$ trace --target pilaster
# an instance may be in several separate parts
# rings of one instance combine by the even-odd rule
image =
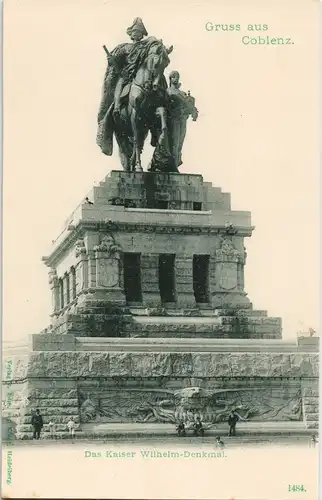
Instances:
[[[49,282],[52,294],[52,313],[54,314],[58,312],[59,310],[59,282],[56,269],[52,269],[49,273]]]
[[[211,272],[210,283],[212,298],[212,305],[214,308],[221,307],[229,307],[233,308],[248,307],[250,303],[244,291],[244,267],[246,256],[246,252],[241,252],[236,249],[232,241],[232,237],[226,235],[221,237],[220,246],[215,252],[215,254],[211,259]]]
[[[96,286],[92,285],[94,297],[100,300],[106,300],[118,304],[124,304],[125,302],[124,290],[122,287],[120,258],[122,254],[120,246],[116,243],[113,236],[109,234],[105,234],[98,245],[95,245],[92,251],[94,264],[92,267],[92,284],[94,281]]]
[[[64,306],[67,306],[70,302],[70,281],[69,274],[66,272],[63,277],[63,292],[64,302]]]
[[[85,245],[84,240],[78,240],[76,244],[75,251],[75,256],[77,260],[75,271],[76,285],[76,291],[77,295],[83,291],[88,288],[89,283],[88,276],[88,258],[87,251]]]

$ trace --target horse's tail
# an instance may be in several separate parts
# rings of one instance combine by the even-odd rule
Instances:
[[[114,131],[112,115],[113,107],[113,102],[112,104],[105,114],[103,118],[98,122],[98,126],[96,138],[96,142],[99,147],[103,153],[108,156],[112,156],[113,152],[113,133]]]

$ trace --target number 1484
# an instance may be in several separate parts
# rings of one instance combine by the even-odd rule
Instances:
[[[305,485],[299,485],[293,484],[295,485],[289,485],[288,487],[288,491],[291,492],[306,492],[306,490],[304,486]]]

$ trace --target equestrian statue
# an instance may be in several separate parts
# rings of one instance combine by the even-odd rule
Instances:
[[[132,42],[120,44],[110,52],[104,45],[103,47],[107,56],[108,64],[105,74],[101,101],[98,116],[97,144],[105,155],[109,156],[113,155],[113,136],[117,141],[122,166],[125,171],[143,171],[141,157],[145,142],[149,133],[151,137],[151,145],[154,149],[148,170],[163,172],[178,172],[178,168],[182,163],[182,147],[186,132],[186,122],[190,115],[194,122],[198,116],[194,98],[179,89],[179,72],[173,71],[170,75],[169,87],[163,73],[170,62],[169,55],[173,51],[173,46],[167,47],[163,44],[162,40],[149,36],[141,18],[136,18],[131,26],[126,31]]]

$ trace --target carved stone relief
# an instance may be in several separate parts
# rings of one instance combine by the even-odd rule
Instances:
[[[216,281],[218,284],[219,288],[225,291],[232,291],[238,288],[238,265],[241,257],[240,253],[234,246],[231,240],[227,237],[223,237],[221,241],[221,245],[219,249],[217,249],[215,253],[216,267]]]
[[[199,416],[205,423],[212,424],[226,421],[231,410],[235,409],[242,418],[254,421],[297,421],[302,420],[302,412],[301,393],[299,388],[251,388],[206,390],[199,387],[189,387],[178,391],[162,390],[139,390],[121,389],[101,390],[88,388],[79,390],[79,398],[81,421],[86,422],[100,421],[105,422],[160,422],[175,423],[181,419],[188,423],[193,421]]]
[[[237,264],[233,262],[226,262],[222,263],[217,263],[217,271],[219,278],[218,282],[221,289],[229,291],[234,290],[237,286],[238,281],[237,278]]]
[[[76,243],[75,250],[75,254],[76,258],[77,258],[82,255],[86,254],[86,247],[84,241],[85,240],[78,240]]]
[[[219,249],[216,250],[216,260],[218,261],[225,262],[238,262],[240,255],[239,251],[235,248],[232,242],[229,238],[225,237],[221,239],[221,245]]]
[[[97,276],[96,283],[97,281],[97,286],[102,287],[107,287],[111,288],[119,285],[119,263],[118,259],[100,259],[97,263]]]
[[[120,270],[119,261],[121,253],[121,247],[115,242],[114,237],[110,234],[105,234],[100,243],[94,247],[96,259],[96,284],[100,287],[112,288],[120,285]]]
[[[105,234],[100,243],[94,247],[94,251],[97,252],[104,252],[111,256],[117,257],[119,255],[121,251],[121,247],[116,243],[113,236],[109,234]]]

